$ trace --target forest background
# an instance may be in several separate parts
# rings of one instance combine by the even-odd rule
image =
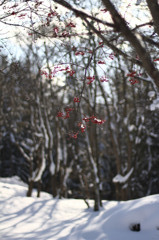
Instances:
[[[89,206],[87,199],[94,199],[94,210],[99,210],[103,199],[114,200],[124,200],[133,199],[159,192],[159,97],[158,92],[159,86],[158,55],[159,41],[159,4],[157,0],[135,1],[111,1],[107,0],[99,1],[92,0],[82,1],[78,0],[64,1],[60,0],[52,1],[14,1],[2,0],[0,6],[0,26],[1,30],[0,45],[1,49],[0,58],[0,176],[5,177],[17,175],[28,184],[27,197],[31,196],[33,187],[37,187],[37,194],[39,198],[41,190],[52,193],[53,197],[82,198]]]

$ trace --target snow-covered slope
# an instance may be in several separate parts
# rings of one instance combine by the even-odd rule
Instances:
[[[27,188],[25,184],[19,181],[17,177],[9,178],[0,179],[0,240],[24,240],[22,239],[32,240],[94,240],[159,240],[159,195],[150,196],[136,200],[126,201],[128,202],[105,201],[103,207],[100,212],[95,212],[91,209],[87,209],[83,200],[63,199],[62,200],[54,199],[48,194],[42,192],[42,197],[38,199],[35,196],[30,198],[25,197]],[[129,226],[135,223],[140,223],[141,227],[141,231],[137,232],[130,231]],[[93,204],[90,200],[90,205]]]

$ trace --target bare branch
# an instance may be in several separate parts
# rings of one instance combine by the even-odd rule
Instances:
[[[159,5],[157,0],[152,0],[154,1],[150,0],[146,0],[151,13],[152,17],[154,21],[154,23],[155,29],[159,37]]]
[[[86,18],[85,21],[88,25],[93,31],[95,33],[101,38],[106,45],[112,49],[115,53],[120,55],[131,61],[136,64],[140,66],[142,66],[142,65],[141,61],[138,60],[134,58],[133,59],[131,55],[131,57],[122,51],[107,40],[101,33],[101,31],[97,30]]]
[[[101,23],[109,27],[114,27],[114,24],[110,23],[106,21],[100,20],[100,19],[90,15],[82,11],[75,8],[64,0],[52,0],[55,2],[68,9],[72,11],[76,14],[76,16],[81,18],[82,19],[88,18],[95,21],[99,23]]]
[[[141,41],[137,38],[136,34],[133,33],[125,21],[118,12],[110,0],[102,0],[103,3],[110,13],[118,31],[120,31],[125,38],[126,39],[127,39],[132,46],[133,46],[142,62],[145,69],[149,75],[154,81],[158,89],[159,89],[159,72],[154,65],[151,59],[150,55],[146,50],[142,43],[142,39]]]

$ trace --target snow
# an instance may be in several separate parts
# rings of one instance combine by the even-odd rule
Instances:
[[[141,131],[144,127],[141,123],[138,128],[138,131],[141,132]]]
[[[34,134],[36,137],[43,138],[43,134],[41,133],[35,132]]]
[[[17,142],[15,140],[14,134],[13,136],[13,133],[10,134],[11,140],[11,142],[13,143]]]
[[[104,201],[100,212],[93,212],[92,207],[88,210],[83,200],[65,199],[53,199],[49,194],[43,193],[41,194],[41,198],[31,197],[25,197],[27,187],[20,182],[18,178],[13,177],[11,178],[0,179],[0,239],[5,240],[19,240],[23,239],[28,240],[152,240],[159,240],[159,217],[158,213],[159,205],[159,195],[154,195],[135,200],[130,200],[125,202],[111,201]],[[130,230],[130,225],[134,224],[139,222],[141,226],[141,232],[134,232]],[[92,206],[93,202],[89,199],[89,204]]]
[[[86,141],[88,146],[88,150],[90,161],[91,164],[93,169],[93,174],[97,185],[99,182],[98,173],[96,163],[94,160],[93,156],[92,158],[93,154],[92,156],[92,150],[90,145],[90,141],[89,140],[87,130],[86,132],[86,136],[85,134],[86,138]]]
[[[53,161],[52,161],[50,165],[50,172],[53,176],[55,172],[55,165]]]
[[[113,182],[116,183],[124,183],[128,180],[132,173],[134,169],[132,167],[129,172],[124,176],[123,176],[119,174],[118,174],[113,178]]]
[[[128,117],[125,117],[124,120],[124,124],[127,125],[128,121]]]
[[[23,155],[25,159],[29,162],[32,160],[32,154],[31,156],[27,155],[23,149],[24,148],[19,147],[19,149]]]
[[[134,125],[129,125],[128,128],[129,132],[134,131],[132,130],[136,130],[136,126]]]
[[[72,166],[67,168],[66,167],[66,172],[64,178],[63,184],[66,188],[67,184],[67,180],[72,170],[73,160],[70,165]]]
[[[37,101],[38,105],[39,115],[40,119],[41,127],[43,130],[44,135],[45,139],[45,147],[48,148],[49,144],[49,140],[46,128],[44,122],[43,118],[40,104],[39,97],[37,97]]]
[[[57,131],[58,144],[57,153],[57,173],[60,169],[60,163],[63,157],[62,155],[61,144],[61,138],[60,133],[61,132]]]
[[[46,167],[46,161],[44,151],[43,149],[42,154],[42,161],[40,169],[38,169],[38,171],[36,173],[34,179],[33,177],[34,182],[40,181],[42,177],[44,171]]]
[[[149,135],[155,138],[158,138],[158,135],[153,133],[152,131]]]
[[[31,150],[31,147],[28,145],[23,141],[21,143],[22,147],[23,147],[27,150]]]
[[[148,138],[147,136],[146,143],[148,146],[152,145],[152,140],[149,136]]]
[[[135,140],[135,144],[139,144],[141,141],[141,139],[137,136]]]
[[[154,95],[156,94],[155,91],[150,91],[148,92],[148,96],[150,99],[156,96]]]
[[[150,106],[150,110],[153,111],[155,111],[156,106],[154,105],[156,104],[151,104]]]
[[[153,102],[150,106],[150,110],[153,111],[158,110],[159,108],[159,96],[157,96],[156,100],[155,98]]]
[[[67,151],[66,140],[64,137],[63,142],[63,161],[65,167],[67,163]]]

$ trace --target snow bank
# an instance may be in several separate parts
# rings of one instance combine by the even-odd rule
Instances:
[[[155,195],[135,200],[131,200],[126,202],[109,201],[105,201],[103,205],[104,205],[100,212],[93,212],[93,208],[87,209],[83,200],[65,199],[60,200],[54,199],[48,194],[42,195],[42,198],[37,198],[33,197],[29,198],[25,197],[26,187],[27,186],[17,185],[18,181],[13,178],[9,180],[10,179],[0,179],[0,240],[20,240],[24,239],[29,240],[151,240],[149,239],[158,240],[159,238],[159,216],[158,212],[159,206],[159,195]],[[132,223],[140,223],[141,227],[141,232],[132,232],[129,228]],[[89,201],[90,205],[93,206],[93,202]]]

